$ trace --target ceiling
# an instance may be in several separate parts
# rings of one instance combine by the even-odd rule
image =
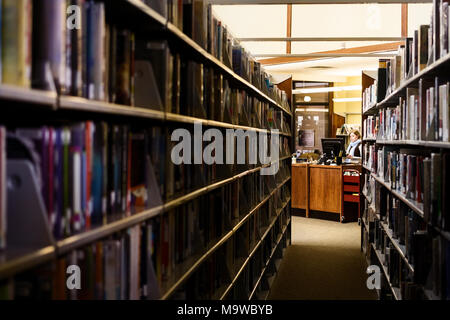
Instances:
[[[402,4],[398,3],[382,4],[364,4],[293,4],[289,12],[288,4],[214,5],[213,12],[230,31],[235,38],[284,38],[288,36],[288,26],[290,26],[291,37],[314,38],[353,37],[402,37],[402,28],[407,28],[407,33],[410,37],[420,24],[429,24],[431,15],[431,3],[407,4],[407,12],[403,6],[403,15],[407,15],[407,27],[402,21]],[[286,63],[287,57],[270,59],[265,57],[259,59],[271,74],[293,74],[295,79],[308,80],[341,81],[347,76],[360,75],[362,70],[375,70],[378,66],[378,58],[313,58],[294,58],[295,63]],[[304,41],[291,43],[290,54],[304,54],[330,52],[337,53],[352,53],[357,52],[366,53],[377,52],[394,53],[399,43],[383,41]],[[289,52],[287,41],[268,42],[258,41],[254,42],[240,41],[244,48],[254,56],[261,54],[268,55],[285,55]],[[246,1],[214,0],[211,2],[246,3],[260,3],[265,1]],[[329,0],[320,2],[337,2]],[[309,3],[317,0],[308,0]]]

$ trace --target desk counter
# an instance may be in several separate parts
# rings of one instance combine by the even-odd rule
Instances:
[[[343,208],[343,172],[347,169],[354,169],[360,171],[360,165],[342,165],[336,166],[308,164],[297,164],[292,164],[292,207],[306,210],[306,216],[309,217],[310,210],[327,212],[339,214],[342,220]]]

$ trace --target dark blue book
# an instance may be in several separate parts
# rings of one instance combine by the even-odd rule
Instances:
[[[103,220],[103,176],[106,169],[103,165],[103,155],[104,157],[103,148],[105,143],[104,139],[103,124],[97,124],[94,129],[93,150],[93,165],[92,184],[92,188],[91,188],[93,204],[92,221],[93,225],[102,224]]]

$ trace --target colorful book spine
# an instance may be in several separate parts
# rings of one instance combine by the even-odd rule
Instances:
[[[31,87],[31,79],[32,25],[32,0],[3,0],[2,11],[2,79],[3,83],[27,88]]]

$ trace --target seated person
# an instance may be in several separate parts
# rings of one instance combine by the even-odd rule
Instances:
[[[361,149],[361,136],[359,132],[360,131],[355,130],[350,133],[350,141],[351,141],[346,151],[348,160],[349,159],[354,159],[356,160],[361,159],[362,152]]]

